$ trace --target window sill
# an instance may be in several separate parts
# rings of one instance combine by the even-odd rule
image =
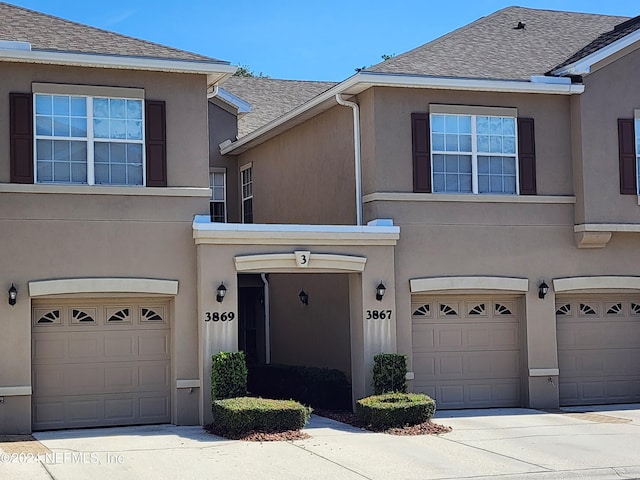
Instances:
[[[363,196],[363,203],[367,203],[375,201],[394,201],[417,202],[459,202],[482,203],[521,203],[544,204],[575,204],[576,200],[575,196],[523,195],[496,195],[472,194],[412,193],[390,192],[376,192]]]
[[[153,187],[121,186],[102,186],[80,185],[40,184],[9,184],[5,183],[0,185],[0,193],[50,194],[98,195],[137,196],[178,197],[210,197],[210,189],[207,187]]]

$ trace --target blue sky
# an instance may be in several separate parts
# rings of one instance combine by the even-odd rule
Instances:
[[[640,4],[635,0],[523,0],[519,3],[507,0],[452,0],[448,1],[414,0],[210,0],[110,0],[106,2],[69,0],[9,0],[10,3],[93,26],[160,43],[250,67],[254,71],[275,78],[340,81],[352,75],[356,67],[368,66],[380,62],[382,54],[399,54],[500,9],[514,4],[531,8],[562,10],[634,17],[640,14]]]

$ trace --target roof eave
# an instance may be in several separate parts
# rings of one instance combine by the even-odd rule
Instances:
[[[232,66],[225,62],[189,60],[156,58],[152,57],[140,57],[57,51],[0,49],[0,61],[47,64],[84,67],[110,68],[167,72],[202,74],[207,75],[209,85],[222,81],[233,74],[237,67]]]
[[[220,149],[222,154],[240,154],[257,145],[310,118],[316,114],[328,109],[337,104],[335,98],[336,94],[356,95],[369,88],[382,86],[393,87],[441,89],[476,91],[519,93],[534,93],[568,95],[579,94],[584,91],[584,85],[568,84],[551,84],[526,81],[458,78],[372,72],[359,72],[354,75],[282,116],[272,121],[251,133]]]
[[[552,75],[560,76],[569,75],[585,75],[591,73],[591,67],[595,64],[622,50],[632,45],[640,40],[640,29],[639,29],[584,57],[576,61],[564,66],[551,71]]]

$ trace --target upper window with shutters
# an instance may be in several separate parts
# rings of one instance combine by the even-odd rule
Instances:
[[[516,108],[503,108],[431,105],[428,113],[412,114],[414,151],[414,191],[426,193],[497,194],[515,195],[522,194],[535,194],[535,170],[533,150],[533,121],[529,119],[518,119]]]
[[[33,83],[33,94],[12,94],[11,109],[12,137],[12,181],[16,183],[110,185],[133,186],[166,186],[165,121],[164,102],[144,101],[144,90],[133,88],[99,87]]]
[[[640,195],[640,110],[635,110],[633,119],[620,118],[618,122],[620,190],[620,194]]]

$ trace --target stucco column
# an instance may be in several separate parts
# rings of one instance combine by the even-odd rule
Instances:
[[[200,376],[202,386],[200,412],[201,424],[211,423],[211,356],[217,352],[237,352],[238,340],[238,286],[237,277],[232,255],[224,256],[220,254],[220,249],[225,247],[211,245],[197,245],[198,259],[197,265],[198,271],[198,317]],[[221,282],[227,289],[223,302],[218,302],[216,298],[216,291]]]
[[[379,353],[396,353],[396,317],[395,286],[393,258],[393,249],[389,248],[377,255],[368,257],[366,268],[361,275],[350,275],[350,298],[352,350],[352,388],[354,400],[372,394],[372,379],[373,357]],[[386,292],[381,300],[376,300],[376,288],[381,281],[386,286]]]
[[[543,300],[538,297],[538,285],[542,280],[535,282],[530,282],[530,289],[525,298],[525,304],[526,362],[524,376],[528,393],[528,406],[532,408],[557,408],[559,404],[557,347],[555,310],[555,296],[551,289]]]

